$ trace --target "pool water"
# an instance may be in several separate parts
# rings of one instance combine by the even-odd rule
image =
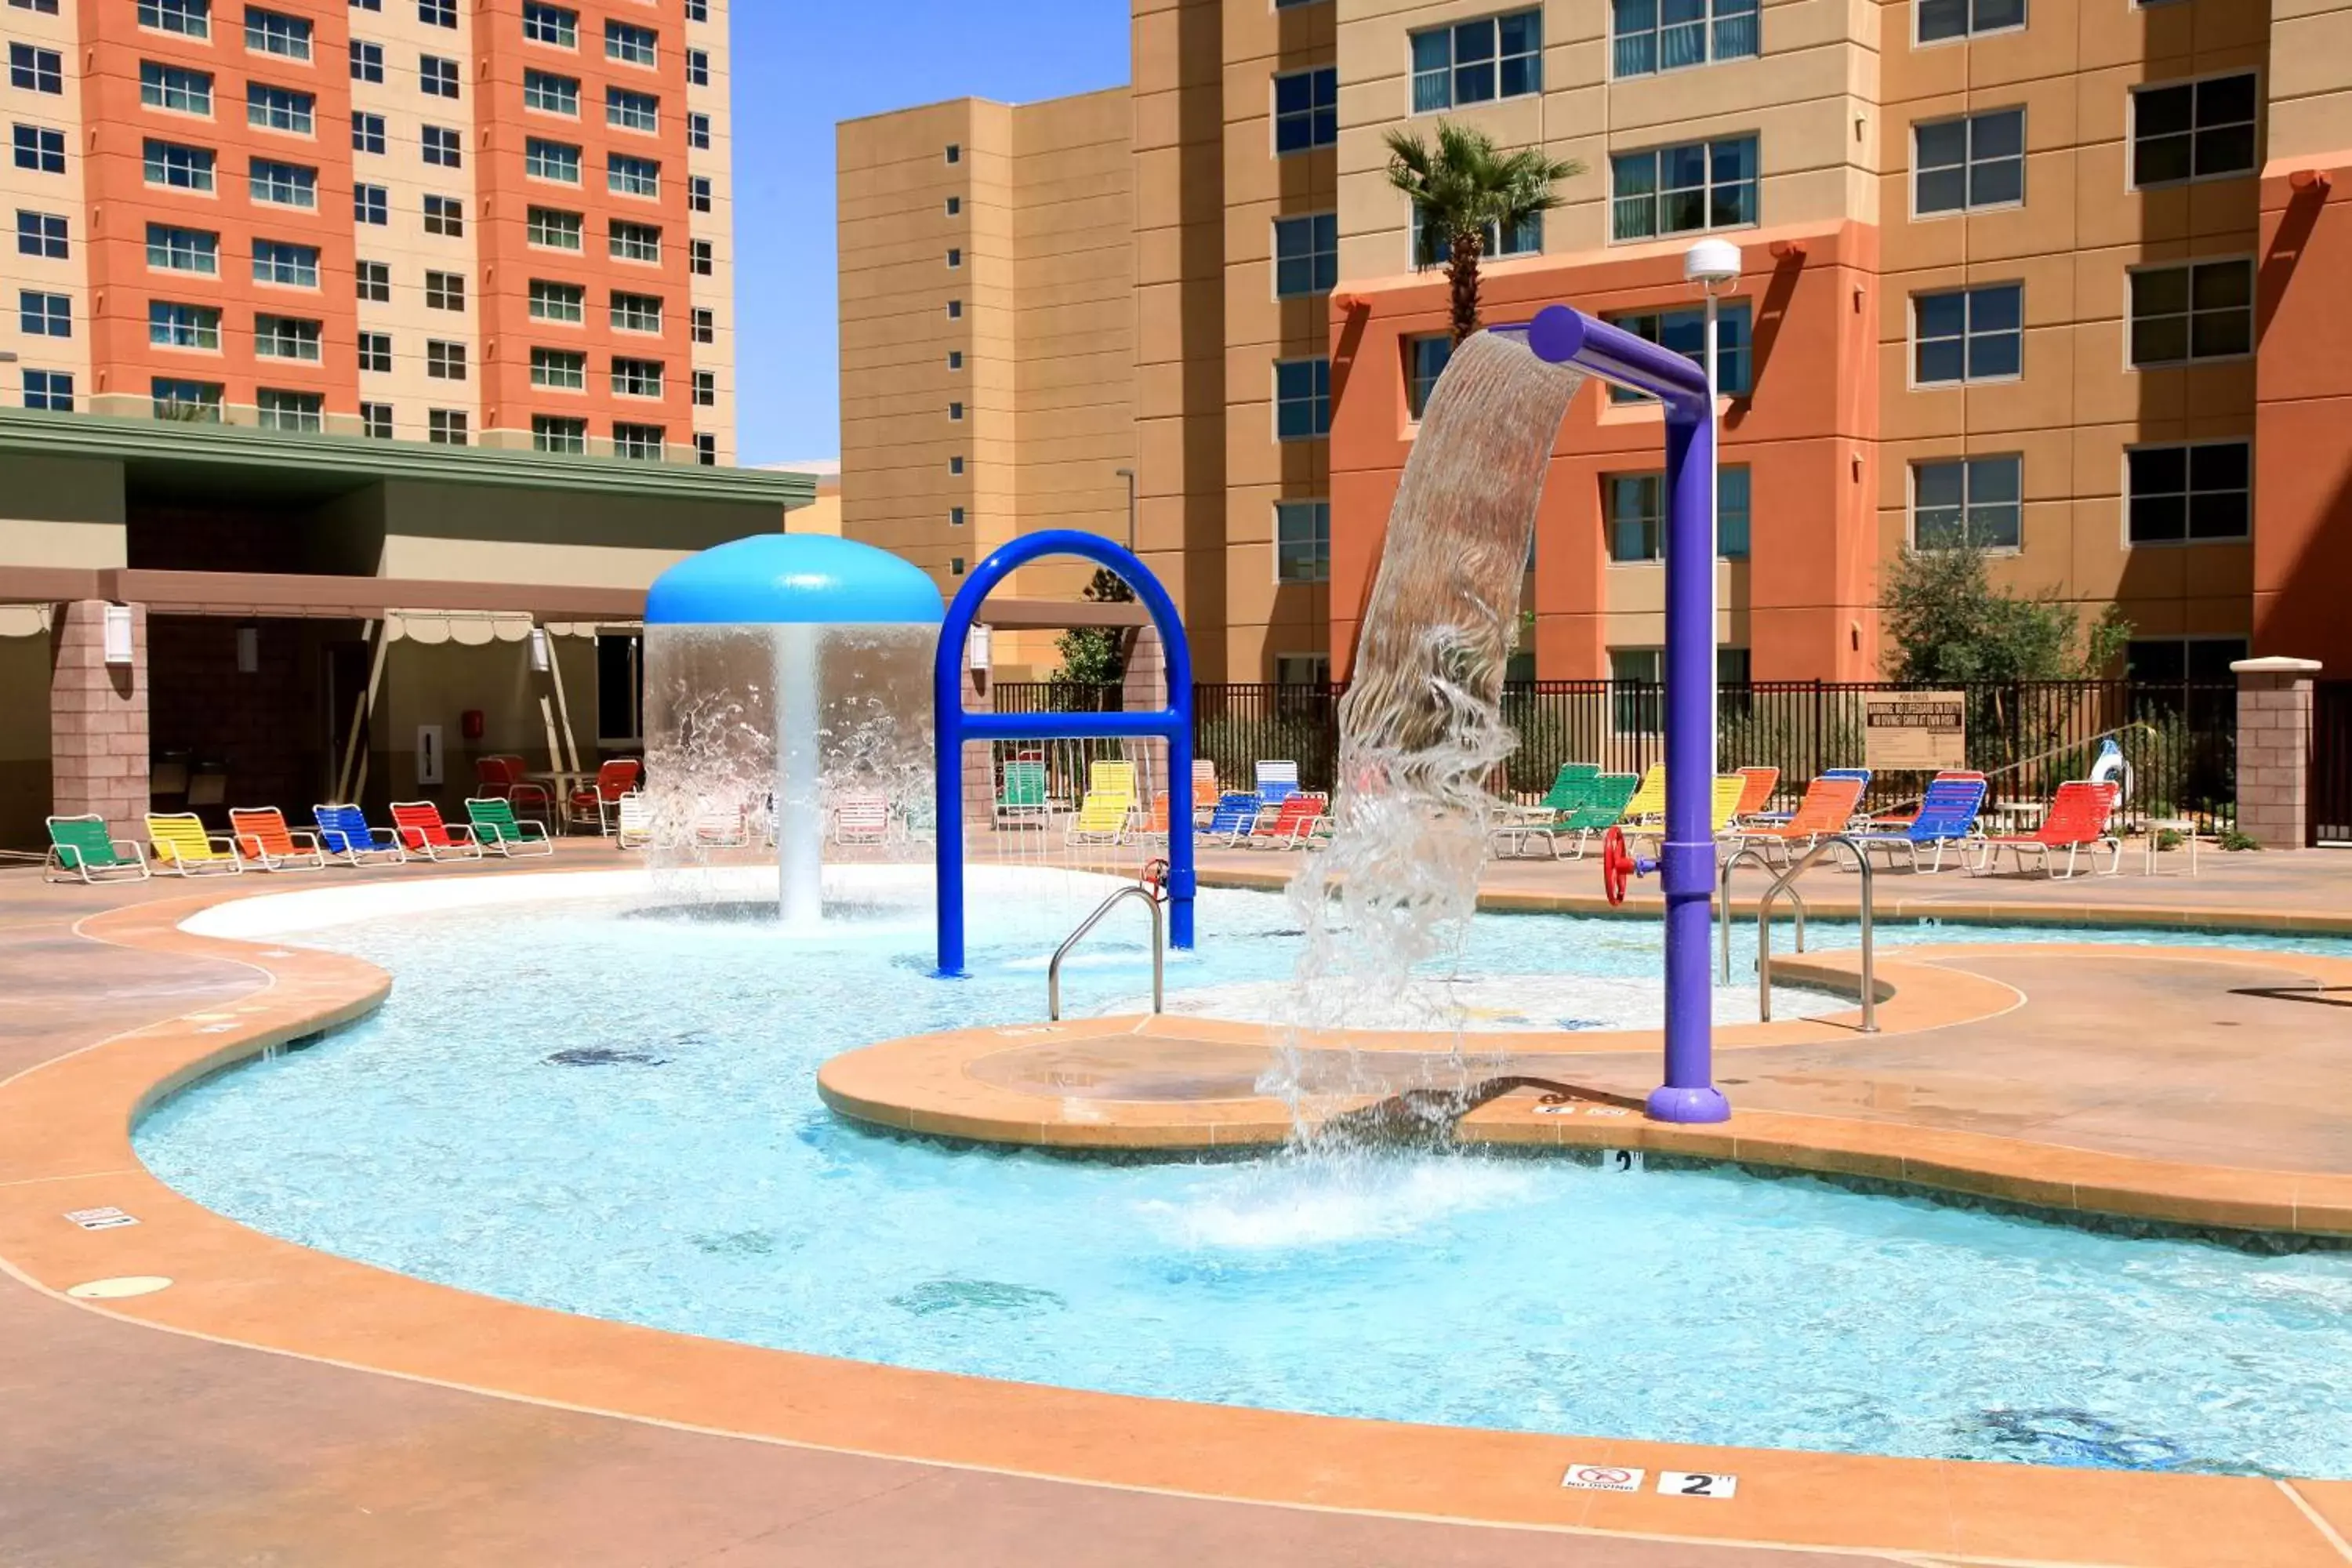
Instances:
[[[204,1083],[163,1105],[137,1129],[139,1153],[163,1179],[216,1210],[284,1238],[476,1291],[579,1312],[815,1353],[1132,1394],[1412,1421],[1707,1443],[2119,1467],[2352,1477],[2352,1251],[2265,1256],[2194,1241],[2107,1235],[1937,1203],[1714,1169],[1615,1173],[1564,1160],[1480,1155],[1270,1156],[1224,1163],[1091,1161],[941,1145],[862,1131],[830,1116],[814,1092],[816,1067],[844,1048],[917,1031],[1039,1017],[1045,952],[1070,922],[1055,900],[1001,896],[975,902],[974,979],[929,979],[923,925],[887,914],[801,939],[758,921],[645,913],[622,901],[541,902],[399,915],[309,931],[294,939],[372,959],[397,978],[385,1008],[365,1023]],[[1592,976],[1622,999],[1657,975],[1656,929],[1643,922],[1481,915],[1461,971]],[[1201,956],[1171,965],[1170,985],[1211,991],[1276,980],[1291,962],[1294,916],[1277,896],[1219,891],[1202,896]],[[1113,938],[1065,981],[1076,1012],[1143,990],[1143,952]],[[2043,940],[2035,931],[1881,927],[1882,942]],[[2238,946],[2352,947],[2236,938]],[[1852,939],[1818,922],[1816,947]]]

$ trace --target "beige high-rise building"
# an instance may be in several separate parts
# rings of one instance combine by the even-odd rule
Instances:
[[[2352,262],[2352,3],[2343,0],[1133,0],[1133,86],[1023,109],[971,101],[858,121],[843,129],[845,527],[939,566],[1055,519],[1119,531],[1113,468],[1137,471],[1140,548],[1184,608],[1203,679],[1301,679],[1344,668],[1421,401],[1446,357],[1443,278],[1413,269],[1413,215],[1386,177],[1386,136],[1453,121],[1580,165],[1542,220],[1490,237],[1485,315],[1504,323],[1564,300],[1696,356],[1703,315],[1680,258],[1702,235],[1737,243],[1745,269],[1724,300],[1723,667],[1734,678],[1853,679],[1879,670],[1881,564],[1966,538],[2009,584],[2130,621],[2129,669],[2150,679],[2210,678],[2248,651],[2352,658],[2323,584],[2352,567],[2352,501],[2318,452],[2352,401],[2352,316],[2332,302]],[[1657,410],[1591,389],[1563,424],[1538,521],[1522,671],[1549,678],[1652,675],[1662,634]],[[1129,465],[1108,430],[1087,502],[1050,514],[1016,480],[1045,451],[1077,457],[1058,416],[1032,411],[1020,328],[1069,264],[983,226],[1043,202],[1132,210],[1124,236],[1096,221],[1089,277],[1131,276],[1127,364],[1097,363],[1104,405],[1130,405]],[[970,208],[965,284],[944,264],[959,181]],[[1024,169],[1074,171],[1050,198],[1024,195]],[[985,468],[951,477],[941,462],[961,441]],[[950,484],[971,485],[964,524],[951,522]],[[968,397],[943,364],[964,344]]]

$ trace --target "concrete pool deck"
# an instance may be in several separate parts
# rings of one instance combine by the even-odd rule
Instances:
[[[272,1241],[176,1196],[139,1167],[127,1135],[136,1108],[172,1082],[370,1006],[383,976],[352,959],[180,932],[184,914],[217,900],[320,885],[316,877],[110,889],[53,889],[15,871],[0,881],[0,1439],[12,1483],[0,1495],[0,1563],[1188,1563],[1212,1552],[1280,1563],[1569,1563],[1601,1568],[1991,1563],[2315,1566],[2352,1563],[2352,1483],[2163,1476],[1669,1446],[1396,1426],[1072,1393],[764,1352],[494,1301]],[[2171,919],[2185,889],[2246,900],[2226,925],[2325,910],[2352,924],[2352,863],[2262,856],[2282,876],[2162,884]],[[2264,1204],[2302,1178],[2352,1168],[2326,1112],[2344,1094],[2301,1097],[2310,1124],[2291,1137],[2242,1122]],[[1957,1112],[1931,1062],[1873,1063],[1864,1094],[1823,1120],[1876,1125]],[[1560,1489],[1567,1464],[1738,1471],[1739,1496],[1727,1502]],[[1839,1042],[1805,1037],[1727,1052],[1727,1078],[1784,1052],[1788,1060],[1732,1090],[1744,1113],[1799,1102]],[[2109,1154],[2140,1136],[2175,1149],[2203,1117],[2184,1079],[2146,1097],[2121,1084],[2105,1109]],[[2108,1016],[2119,1050],[2163,1027],[2191,1042],[2201,1027],[2173,992],[2136,1002],[2134,988]],[[72,1285],[138,1274],[172,1277],[168,1290],[102,1302],[69,1299]],[[2041,912],[2128,888],[2128,878],[2011,896]],[[2288,1026],[2335,1038],[2335,1007],[2243,997],[2293,1013]],[[109,1205],[139,1225],[86,1231],[64,1215]],[[556,868],[611,868],[609,848],[565,846]],[[381,872],[393,877],[515,875],[497,868]],[[2168,1108],[2170,1120],[2134,1121],[2140,1098]],[[1579,1055],[1580,1076],[1610,1068],[1603,1052]]]

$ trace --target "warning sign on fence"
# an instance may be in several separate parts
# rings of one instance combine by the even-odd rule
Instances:
[[[1964,693],[1957,691],[1870,693],[1863,695],[1865,746],[1864,764],[1874,772],[1959,770],[1967,767]]]

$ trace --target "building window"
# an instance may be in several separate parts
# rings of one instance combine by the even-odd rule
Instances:
[[[1926,44],[2025,26],[2026,20],[2026,0],[1916,0],[1916,37],[1919,43]]]
[[[945,216],[952,217],[961,215],[961,197],[957,195],[950,195],[945,198],[944,210]]]
[[[59,52],[23,43],[12,43],[10,47],[10,73],[12,89],[55,94],[62,94],[62,59]]]
[[[431,443],[461,446],[469,445],[469,418],[467,411],[452,409],[430,409],[428,413],[428,439]]]
[[[696,22],[703,22],[709,20],[709,10],[708,0],[686,0],[686,14],[688,21]]]
[[[527,40],[569,49],[577,47],[577,12],[535,0],[526,0],[523,9],[523,36]]]
[[[666,431],[665,426],[622,423],[614,423],[614,431],[615,456],[628,459],[659,461],[666,458]]]
[[[2235,687],[2238,679],[2230,666],[2248,656],[2248,642],[2243,637],[2213,637],[2132,639],[2126,645],[2126,680],[2141,685],[2205,685]]]
[[[454,29],[457,25],[456,0],[418,0],[418,19],[425,24]]]
[[[712,146],[712,124],[710,115],[694,110],[687,115],[688,139],[690,149],[708,150]]]
[[[1278,687],[1323,686],[1329,684],[1329,663],[1328,655],[1276,655],[1273,660],[1274,681]],[[1278,0],[1278,4],[1301,4],[1308,0]]]
[[[1663,730],[1662,650],[1613,648],[1609,650],[1612,693],[1612,728],[1619,733],[1654,733]]]
[[[219,236],[213,232],[194,230],[151,223],[146,226],[147,263],[151,268],[217,276]]]
[[[961,268],[962,253],[961,247],[949,247],[946,252],[946,266],[951,269]]]
[[[425,275],[425,301],[427,308],[453,311],[463,311],[466,307],[466,279],[464,275],[429,269]]]
[[[707,371],[693,371],[691,374],[691,393],[693,404],[698,406],[711,407],[716,406],[716,383],[715,373]]]
[[[1920,216],[2017,205],[2024,201],[2023,110],[2011,109],[1953,120],[1916,124],[1914,128],[1914,211]]]
[[[658,98],[655,95],[608,86],[606,90],[607,123],[611,127],[635,132],[658,132]]]
[[[1622,241],[1752,225],[1759,221],[1759,139],[1750,135],[1612,156],[1612,239]]]
[[[664,368],[661,362],[616,357],[612,361],[611,387],[615,395],[652,398],[660,398],[664,392]]]
[[[652,67],[657,64],[657,34],[655,30],[615,20],[607,20],[604,30],[605,56],[608,59],[640,66]]]
[[[389,224],[389,193],[385,186],[368,184],[356,184],[353,188],[354,222],[362,225],[384,226]]]
[[[459,68],[457,61],[429,55],[419,55],[419,86],[425,95],[455,100],[460,97]]]
[[[317,363],[322,359],[320,321],[258,313],[255,319],[255,353],[257,357]]]
[[[582,149],[577,146],[530,137],[526,143],[526,174],[531,177],[577,185],[582,183]]]
[[[1337,140],[1337,68],[1328,67],[1276,76],[1273,79],[1275,153],[1279,155],[1334,145]]]
[[[391,298],[390,269],[388,264],[376,261],[360,260],[355,263],[357,297],[361,301],[388,303]]]
[[[2127,539],[2132,545],[2246,539],[2251,535],[2251,445],[2242,440],[2137,447],[2127,450]]]
[[[392,439],[394,433],[394,412],[390,405],[377,403],[360,403],[358,409],[364,437],[378,439]]]
[[[718,464],[717,436],[708,433],[697,433],[692,437],[697,461],[700,466],[715,468]]]
[[[314,289],[319,287],[320,251],[317,247],[257,238],[253,247],[253,276],[256,282]]]
[[[709,58],[708,53],[700,49],[689,49],[687,54],[688,78],[690,86],[709,86],[710,81]]]
[[[961,150],[960,144],[951,142],[945,145],[944,152],[944,161],[950,165],[960,164],[961,159]]]
[[[2250,260],[2239,259],[2134,270],[2131,274],[2131,363],[2137,368],[2242,356],[2252,353],[2253,341],[2253,269]]]
[[[1718,307],[1717,395],[1735,398],[1748,395],[1752,389],[1752,304],[1746,300],[1726,300]],[[1673,310],[1608,316],[1608,322],[1681,354],[1696,364],[1705,366],[1706,313],[1702,306]],[[1650,401],[1644,394],[1612,386],[1611,402],[1622,404]]]
[[[659,297],[614,291],[610,299],[610,319],[612,327],[618,331],[659,334],[663,330],[664,303]]]
[[[220,312],[216,308],[154,300],[149,304],[150,344],[156,346],[217,352],[220,346]],[[35,330],[27,323],[26,331]]]
[[[691,336],[694,343],[709,344],[715,342],[715,316],[711,310],[705,308],[693,308],[690,313]]]
[[[1499,259],[1540,253],[1543,248],[1543,218],[1540,213],[1528,215],[1505,232],[1496,222],[1484,226],[1481,255]],[[1435,267],[1450,259],[1451,239],[1430,231],[1425,210],[1417,205],[1411,208],[1408,229],[1409,264],[1417,271]]]
[[[312,168],[261,159],[249,160],[249,192],[253,201],[309,209],[317,205],[317,171]]]
[[[248,6],[244,11],[245,43],[248,50],[306,62],[311,58],[312,24],[307,19]]]
[[[261,388],[257,391],[257,421],[262,428],[316,434],[322,429],[323,397],[319,394]]]
[[[584,286],[534,279],[529,284],[529,312],[531,319],[575,324],[584,321]]]
[[[426,373],[429,378],[454,381],[465,381],[467,374],[467,350],[463,343],[429,339],[426,345]]]
[[[1274,219],[1275,295],[1279,299],[1328,293],[1337,283],[1337,214],[1328,213]]]
[[[465,231],[463,204],[458,198],[429,195],[424,197],[423,207],[424,230],[426,234],[462,238]]]
[[[527,68],[524,74],[524,104],[526,109],[573,118],[579,115],[581,85],[577,79]]]
[[[350,76],[352,79],[365,83],[380,84],[385,81],[384,52],[380,45],[354,38],[349,44]]]
[[[18,254],[37,258],[63,259],[69,257],[68,220],[65,216],[37,213],[20,209],[16,216]]]
[[[69,413],[74,407],[74,384],[72,376],[69,373],[26,369],[23,373],[23,405],[26,409]]]
[[[950,350],[947,355],[947,368],[951,372],[961,372],[964,367],[964,353],[960,350]]]
[[[1277,501],[1275,508],[1276,581],[1286,584],[1315,584],[1329,581],[1329,504],[1328,500]]]
[[[962,476],[965,472],[965,458],[961,456],[951,456],[949,459],[949,470],[951,476]]]
[[[950,401],[948,406],[948,416],[951,422],[961,422],[964,417],[964,404],[960,401]]]
[[[26,336],[71,337],[71,309],[69,296],[36,290],[20,290],[20,332]]]
[[[13,128],[14,166],[40,173],[63,174],[66,171],[65,135],[61,131],[17,123]],[[198,188],[209,190],[210,153],[203,155],[208,183]],[[197,149],[176,149],[183,153],[197,153]],[[149,142],[150,149],[164,144]]]
[[[949,524],[953,527],[961,527],[966,524],[966,508],[959,505],[949,508]]]
[[[1667,537],[1666,500],[1664,474],[1610,476],[1604,479],[1606,547],[1609,560],[1619,564],[1661,562],[1665,558]],[[1749,554],[1750,470],[1743,466],[1727,466],[1717,472],[1717,555],[1724,560],[1742,560]]]
[[[311,94],[256,83],[248,83],[248,123],[255,127],[307,136],[314,133],[314,100]]]
[[[222,384],[159,377],[151,380],[151,397],[153,417],[178,422],[221,422],[225,389]]]
[[[1627,77],[1706,64],[1711,60],[1753,57],[1759,54],[1759,0],[1612,0],[1613,74]]]
[[[393,367],[393,339],[388,333],[362,331],[357,335],[357,368],[361,373],[389,374]]]
[[[1532,9],[1412,33],[1410,39],[1412,71],[1412,112],[1418,114],[1541,92],[1541,11]]]
[[[528,244],[543,247],[578,252],[584,248],[584,217],[582,214],[534,206],[528,209],[526,237]]]
[[[141,102],[145,107],[206,117],[212,114],[213,76],[207,72],[147,61],[141,62]]]
[[[136,16],[139,26],[201,39],[208,37],[211,0],[137,0]]]
[[[961,319],[963,313],[963,308],[961,300],[950,300],[946,302],[946,313],[949,319]]]
[[[428,125],[422,127],[421,137],[423,162],[428,165],[456,169],[462,166],[462,134],[457,129]]]
[[[660,193],[660,166],[659,162],[625,154],[608,153],[608,189],[614,194],[657,199]]]
[[[2249,174],[2256,170],[2257,79],[2251,72],[2175,84],[2137,88],[2132,93],[2132,139],[2133,184],[2138,188]]]
[[[1310,439],[1328,436],[1329,427],[1329,362],[1327,357],[1304,360],[1276,362],[1276,426],[1278,440]]]
[[[1406,384],[1408,415],[1416,422],[1423,417],[1429,397],[1450,358],[1453,344],[1450,332],[1410,338],[1406,344]]]
[[[2021,374],[2021,284],[2004,284],[1976,289],[1914,295],[1914,384],[1922,386],[2016,378]]]
[[[1912,545],[1915,550],[1927,551],[1963,547],[1991,551],[2013,551],[2021,547],[2021,458],[2008,456],[1913,464]]]
[[[689,241],[689,270],[695,275],[708,277],[713,275],[715,268],[715,254],[712,243],[707,240],[694,239]]]
[[[962,576],[966,570],[965,559],[961,556],[952,556],[950,560],[950,575],[954,576]]]
[[[586,384],[587,355],[583,353],[541,347],[533,347],[530,359],[530,380],[533,386],[556,390],[584,391]]]
[[[537,415],[532,419],[533,447],[538,451],[569,455],[584,455],[587,450],[588,420],[579,417]]]
[[[608,252],[614,258],[646,262],[658,262],[661,258],[661,229],[657,226],[616,220],[611,222],[608,233]]]
[[[699,175],[689,175],[688,183],[689,210],[707,214],[713,210],[713,186],[710,177]]]
[[[387,152],[386,122],[383,115],[356,110],[352,117],[352,146],[355,153],[382,155]]]

